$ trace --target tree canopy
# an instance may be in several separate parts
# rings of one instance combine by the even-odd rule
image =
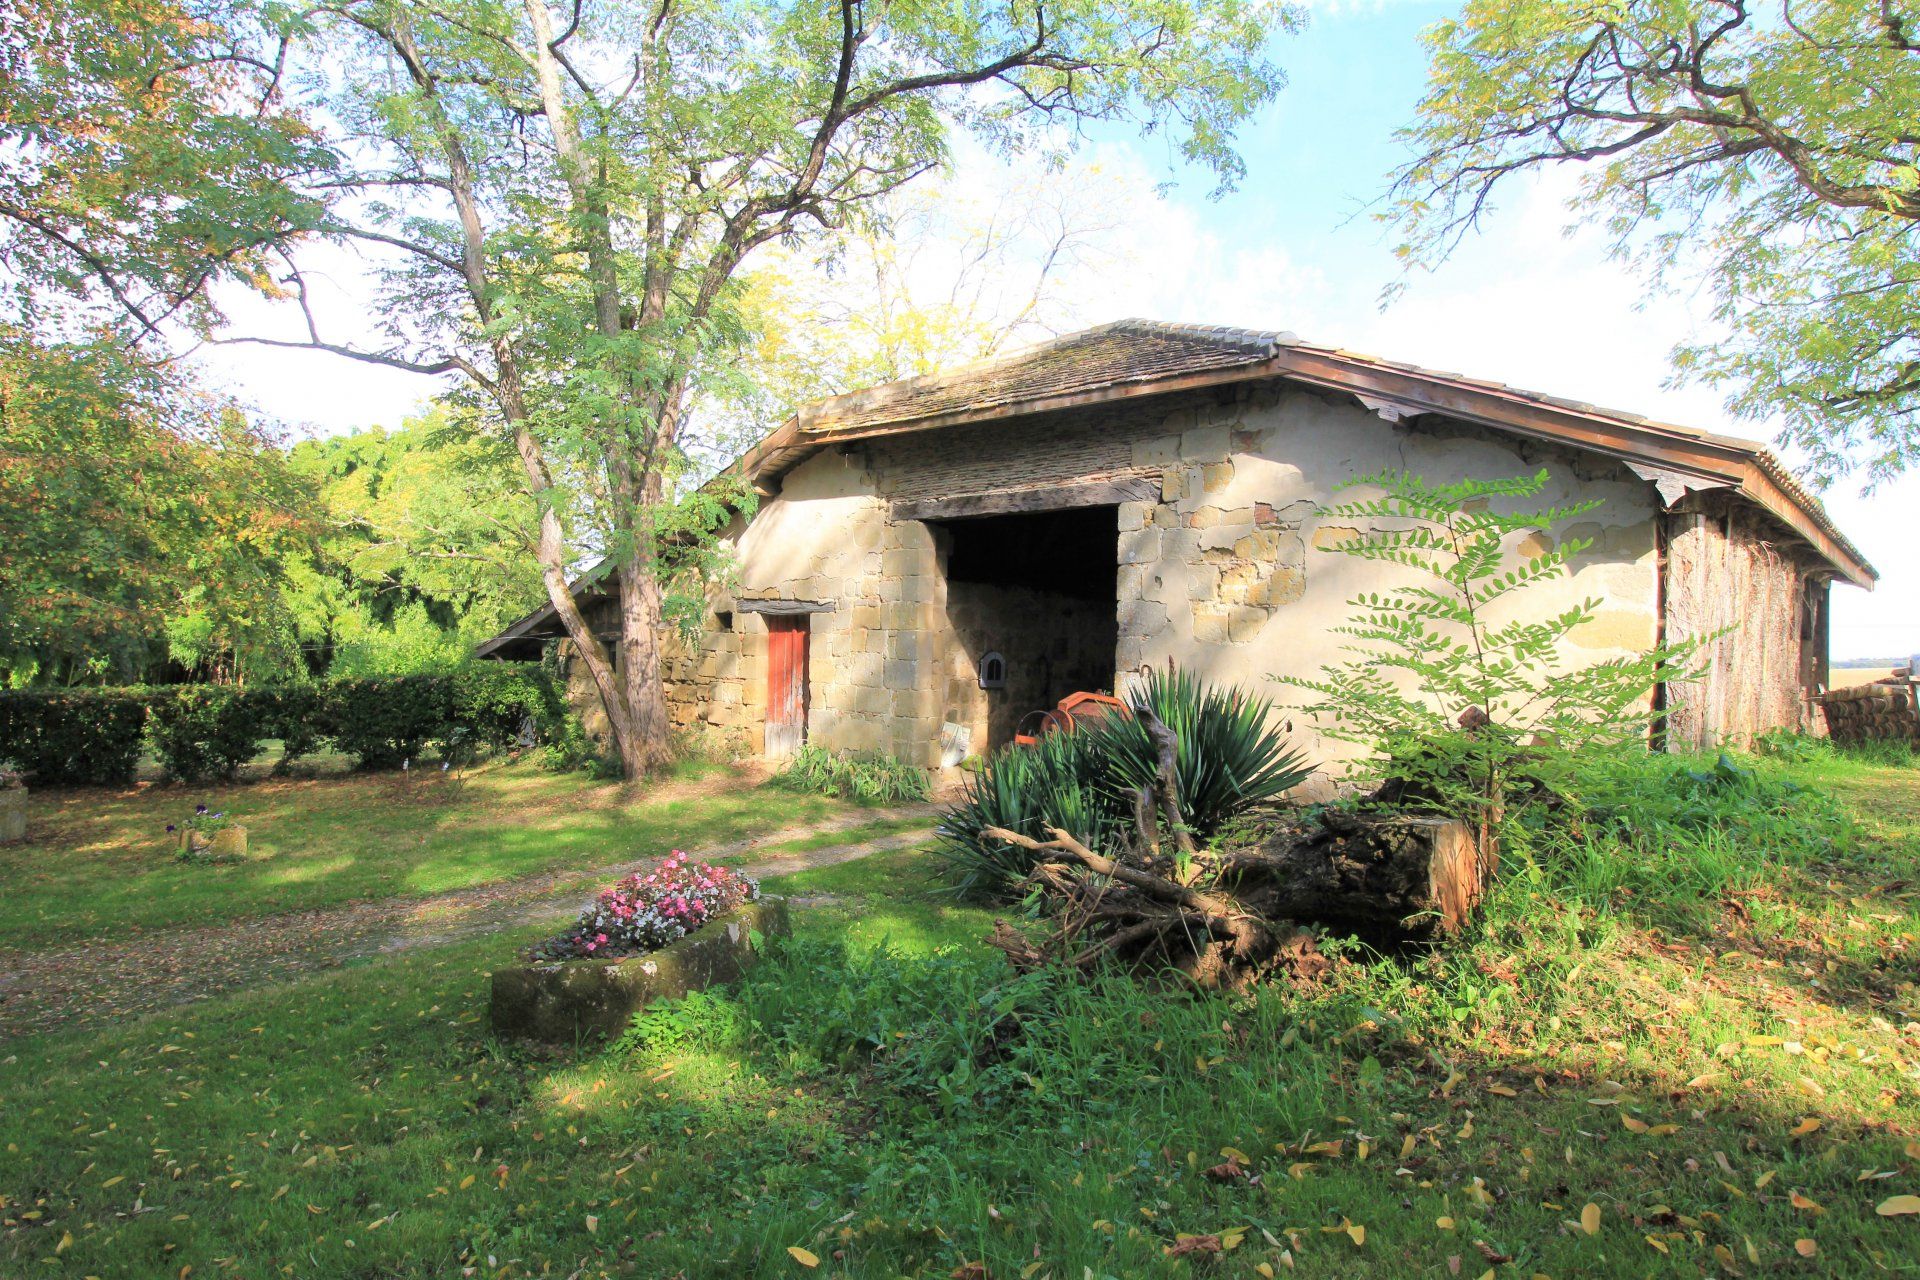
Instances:
[[[1430,83],[1406,136],[1417,154],[1397,175],[1390,214],[1404,235],[1401,252],[1418,264],[1438,261],[1481,222],[1499,193],[1525,175],[1572,164],[1583,172],[1575,206],[1604,220],[1620,252],[1638,265],[1656,290],[1707,284],[1722,335],[1675,352],[1676,373],[1727,385],[1731,412],[1753,420],[1779,419],[1785,442],[1802,450],[1823,479],[1858,471],[1871,483],[1920,463],[1920,260],[1915,244],[1920,188],[1920,12],[1894,0],[1833,0],[1762,6],[1743,0],[1631,0],[1601,5],[1554,0],[1470,0],[1460,15],[1429,32]]]
[[[295,651],[292,621],[283,595],[288,563],[304,554],[318,528],[308,489],[286,469],[284,454],[233,406],[207,395],[169,369],[145,366],[116,343],[42,345],[15,331],[0,331],[0,683],[146,680],[173,665],[206,676],[241,678],[287,668]]]
[[[289,455],[288,470],[313,487],[321,531],[311,554],[290,565],[288,598],[308,670],[314,674],[386,674],[449,667],[464,661],[475,645],[542,601],[538,568],[527,554],[537,519],[522,490],[517,463],[499,437],[462,427],[462,409],[439,404],[392,430],[380,428],[296,444]]]

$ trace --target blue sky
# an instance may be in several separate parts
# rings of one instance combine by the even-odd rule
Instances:
[[[1642,307],[1642,292],[1590,231],[1564,235],[1566,178],[1549,178],[1514,188],[1485,232],[1382,311],[1379,293],[1399,274],[1387,233],[1364,214],[1402,154],[1392,132],[1409,118],[1425,81],[1419,32],[1452,11],[1452,5],[1390,2],[1376,5],[1315,7],[1304,32],[1274,41],[1289,86],[1240,136],[1248,173],[1238,192],[1213,201],[1208,178],[1171,167],[1165,143],[1112,128],[1097,132],[1087,157],[1120,177],[1131,249],[1121,264],[1069,282],[1075,321],[1098,322],[1126,315],[1291,330],[1318,341],[1631,410],[1685,425],[1766,439],[1766,426],[1731,422],[1710,387],[1667,388],[1666,352],[1676,342],[1703,332],[1704,306],[1665,296]],[[1906,552],[1920,499],[1920,475],[1862,497],[1844,481],[1825,496],[1832,514],[1884,575],[1873,594],[1836,585],[1832,652],[1839,659],[1920,652],[1920,569]],[[306,432],[332,432],[397,421],[435,388],[427,380],[306,355],[227,347],[210,363],[260,408]],[[355,286],[340,277],[343,316]],[[1177,183],[1164,197],[1153,188],[1170,177]]]

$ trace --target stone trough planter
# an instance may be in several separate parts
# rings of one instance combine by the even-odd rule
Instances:
[[[498,1035],[562,1044],[615,1036],[625,1030],[635,1013],[650,1003],[736,980],[754,961],[749,935],[786,936],[792,927],[785,898],[765,896],[715,920],[659,951],[612,960],[583,959],[527,962],[491,973],[491,1025]]]
[[[210,834],[183,827],[180,833],[179,848],[182,857],[191,860],[196,859],[209,862],[243,862],[248,856],[248,828],[238,824],[229,824]]]

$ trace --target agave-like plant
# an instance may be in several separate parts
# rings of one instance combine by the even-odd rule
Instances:
[[[1101,757],[1103,780],[1120,791],[1126,803],[1139,788],[1151,786],[1158,775],[1158,752],[1147,727],[1144,712],[1156,716],[1175,734],[1177,791],[1182,815],[1196,840],[1212,837],[1230,817],[1250,806],[1276,798],[1310,777],[1312,766],[1275,725],[1272,703],[1235,686],[1209,685],[1188,672],[1170,668],[1150,670],[1127,695],[1134,717],[1110,717],[1084,730],[1095,753]]]
[[[983,835],[986,828],[999,827],[1044,840],[1049,826],[1062,827],[1092,849],[1111,848],[1133,822],[1135,795],[1158,777],[1158,754],[1142,713],[1149,710],[1172,730],[1176,739],[1176,772],[1182,817],[1197,840],[1210,839],[1236,812],[1276,797],[1305,780],[1312,768],[1273,724],[1272,704],[1237,688],[1210,686],[1187,673],[1170,669],[1150,672],[1130,694],[1134,717],[1114,716],[1071,731],[1048,734],[1032,746],[1003,748],[966,784],[964,794],[943,816],[938,831],[940,852],[960,894],[977,897],[1009,897],[1034,866],[1034,854]]]
[[[938,826],[936,852],[946,863],[956,891],[966,898],[1007,898],[1034,867],[1034,853],[984,835],[986,828],[997,827],[1046,840],[1048,826],[1059,826],[1095,849],[1110,841],[1118,816],[1111,789],[1102,785],[1099,762],[1090,749],[1090,739],[1080,733],[1052,733],[1031,746],[1003,748],[965,783],[962,796],[944,813]]]

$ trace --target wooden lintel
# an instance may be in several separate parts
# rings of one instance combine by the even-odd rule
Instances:
[[[1032,513],[1117,504],[1129,501],[1158,501],[1162,481],[1157,475],[1131,475],[1025,489],[1010,489],[947,497],[893,501],[890,516],[895,521],[962,519],[1001,515]]]
[[[781,599],[744,600],[736,599],[731,610],[737,613],[752,613],[789,616],[801,614],[832,613],[836,607],[833,601],[817,601]]]

